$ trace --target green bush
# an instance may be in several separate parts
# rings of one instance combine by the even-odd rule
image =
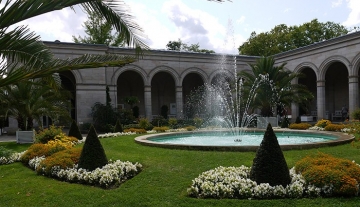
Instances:
[[[79,128],[75,120],[73,120],[68,133],[68,136],[74,137],[78,139],[78,140],[82,140],[83,138]]]
[[[359,108],[355,110],[351,113],[351,118],[356,120],[360,120],[360,108]]]
[[[44,129],[40,131],[35,134],[35,143],[42,143],[44,144],[51,140],[54,140],[55,136],[59,135],[64,134],[62,128],[63,127],[57,127],[53,125],[52,125],[48,128]]]
[[[168,106],[167,105],[163,105],[161,108],[161,116],[165,118],[163,119],[167,119],[168,117]]]
[[[151,124],[154,126],[160,127],[163,126],[167,126],[168,124],[168,122],[164,117],[160,116],[155,117],[157,118],[152,119]]]
[[[175,129],[177,125],[177,123],[178,123],[176,118],[169,118],[169,119],[168,123],[170,128],[173,129]]]
[[[114,132],[123,132],[123,129],[122,124],[121,124],[119,119],[118,119],[114,128]]]
[[[297,117],[296,118],[295,123],[298,124],[302,123],[301,122],[301,118],[299,116]]]
[[[291,181],[289,170],[284,156],[279,144],[276,136],[272,128],[271,124],[268,124],[264,137],[258,149],[255,157],[253,163],[250,174],[250,179],[254,181],[258,184],[263,183],[268,183],[272,186],[281,185],[285,188]]]
[[[152,130],[153,128],[152,124],[151,124],[147,118],[142,118],[139,120],[139,124],[138,124],[140,128],[147,130]]]
[[[281,128],[288,128],[290,123],[289,122],[288,118],[286,117],[285,116],[281,123]]]
[[[105,152],[99,140],[96,132],[94,127],[92,125],[86,139],[79,159],[78,168],[86,169],[87,170],[92,171],[96,169],[96,168],[100,168],[106,165],[108,162]]]
[[[202,121],[204,120],[198,117],[196,117],[193,119],[195,127],[197,128],[201,128],[202,125],[204,121]]]
[[[11,150],[5,148],[1,146],[0,147],[0,157],[4,157],[9,158],[14,152],[15,151]]]

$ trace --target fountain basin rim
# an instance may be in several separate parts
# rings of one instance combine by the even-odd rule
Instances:
[[[157,147],[173,149],[195,150],[210,151],[237,151],[241,152],[252,151],[256,151],[260,146],[223,146],[203,145],[175,144],[156,142],[150,140],[151,138],[171,135],[178,134],[191,134],[213,132],[226,132],[231,130],[198,130],[196,131],[174,132],[168,132],[152,134],[140,136],[135,138],[135,142],[143,145]],[[323,142],[306,143],[300,144],[280,145],[282,150],[296,150],[309,149],[323,147],[331,146],[335,146],[352,142],[355,136],[340,132],[321,131],[307,130],[273,129],[275,133],[280,133],[285,132],[297,134],[318,134],[322,135],[335,137],[336,139]],[[265,132],[265,130],[259,129],[248,129],[243,132]]]

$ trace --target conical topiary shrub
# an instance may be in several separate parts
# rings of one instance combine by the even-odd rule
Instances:
[[[291,180],[289,170],[285,159],[275,134],[270,123],[269,123],[265,132],[264,137],[254,159],[250,174],[250,179],[254,181],[258,184],[263,183],[268,183],[272,186],[281,185],[285,187],[286,185],[290,184]]]
[[[118,119],[114,128],[114,132],[123,132],[123,128],[121,123],[119,119]]]
[[[70,128],[69,133],[68,131],[68,136],[74,137],[78,139],[78,140],[82,140],[83,138],[79,128],[75,120],[73,120],[71,125]]]
[[[93,125],[92,125],[86,138],[81,154],[79,159],[78,168],[81,168],[86,169],[92,171],[99,167],[100,168],[107,164],[108,162],[105,152],[98,138],[97,134]]]

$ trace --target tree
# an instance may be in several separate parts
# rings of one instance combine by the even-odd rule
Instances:
[[[169,41],[167,45],[166,46],[167,50],[182,51],[194,52],[203,53],[216,53],[212,50],[202,49],[200,49],[199,43],[195,44],[192,44],[189,46],[180,39],[177,40],[179,41]]]
[[[11,26],[24,20],[40,15],[57,10],[78,5],[82,6],[85,11],[93,11],[103,16],[120,34],[127,45],[136,47],[136,51],[140,53],[142,48],[148,48],[141,38],[143,36],[141,28],[137,24],[132,21],[132,17],[123,7],[123,2],[119,0],[65,0],[59,1],[37,0],[7,0],[0,1],[3,5],[0,11],[0,87],[16,83],[22,80],[27,80],[41,77],[45,77],[61,71],[110,66],[121,66],[136,61],[134,57],[125,57],[117,55],[84,55],[74,59],[65,59],[67,60],[54,59],[52,54],[48,48],[40,41],[40,37],[33,33],[24,25],[13,28]]]
[[[279,144],[276,136],[272,128],[270,123],[269,123],[265,132],[264,137],[256,153],[251,170],[250,175],[250,179],[254,181],[258,184],[265,183],[269,183],[270,186],[283,185],[281,186],[286,187],[291,181],[289,170],[284,156]]]
[[[33,128],[33,119],[42,127],[42,120],[43,116],[48,116],[56,121],[61,117],[69,118],[68,107],[69,109],[68,101],[69,93],[60,89],[60,82],[57,86],[52,84],[49,85],[41,79],[29,81],[21,81],[15,84],[6,86],[0,89],[0,98],[3,102],[8,115],[15,117],[18,123],[18,127],[22,130],[29,130]]]
[[[123,36],[120,32],[116,32],[114,27],[108,22],[106,20],[101,14],[93,11],[87,11],[88,16],[88,20],[84,23],[83,27],[85,28],[85,33],[88,35],[83,37],[79,36],[77,37],[73,36],[73,39],[75,43],[100,44],[104,44],[110,46],[118,46],[116,47],[124,46],[124,40]]]
[[[298,84],[292,84],[292,81],[296,78],[304,77],[302,73],[294,73],[284,68],[286,63],[279,66],[274,66],[275,60],[271,57],[263,57],[257,60],[256,64],[251,65],[251,72],[247,71],[241,71],[238,77],[242,77],[244,81],[245,96],[249,96],[250,90],[256,90],[251,106],[254,109],[261,109],[261,115],[268,117],[274,115],[274,108],[280,108],[279,113],[286,107],[290,107],[292,103],[303,103],[311,101],[313,96],[304,85]],[[259,86],[253,89],[253,85],[259,78],[263,78],[265,80],[260,82]]]
[[[343,35],[344,35],[351,31],[339,24],[332,22],[321,23],[316,18],[311,21],[303,24],[299,26],[288,26],[284,24],[277,25],[269,32],[264,32],[256,35],[256,32],[252,32],[248,40],[241,45],[238,49],[240,54],[246,55],[261,56],[269,56],[294,49],[306,46],[314,43],[323,41]]]

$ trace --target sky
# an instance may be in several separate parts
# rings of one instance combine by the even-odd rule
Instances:
[[[221,3],[213,2],[205,0],[125,0],[124,2],[128,5],[133,18],[143,29],[146,36],[146,41],[151,49],[166,49],[166,44],[170,41],[174,41],[180,39],[185,43],[189,44],[199,44],[201,49],[213,50],[217,53],[238,54],[237,48],[250,37],[251,32],[255,31],[257,33],[270,31],[275,26],[281,24],[285,24],[289,26],[300,25],[316,18],[321,22],[325,22],[329,21],[341,24],[349,28],[360,27],[360,0],[234,0]],[[58,40],[62,42],[73,42],[73,36],[85,36],[83,22],[87,20],[87,16],[79,8],[75,8],[76,12],[70,9],[65,9],[49,13],[21,22],[20,24],[26,25],[37,34],[45,41],[53,41]]]

